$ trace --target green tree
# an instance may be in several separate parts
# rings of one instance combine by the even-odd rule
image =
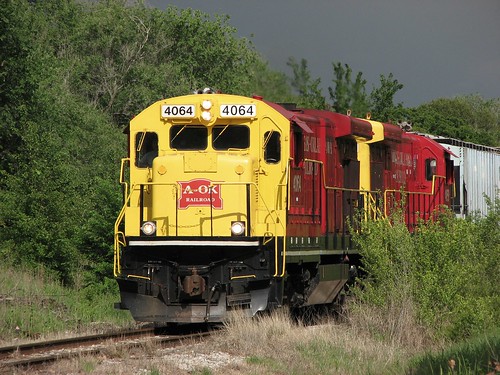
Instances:
[[[453,98],[440,98],[419,106],[407,112],[406,116],[412,120],[416,130],[429,133],[458,139],[474,143],[500,147],[500,99],[486,100],[477,95],[469,95],[467,96],[460,96]]]
[[[274,102],[297,102],[298,100],[292,93],[288,78],[284,73],[275,71],[270,68],[267,62],[262,59],[256,61],[250,72],[249,78],[243,91],[243,94],[251,96],[255,94],[264,97],[264,99]]]
[[[306,108],[323,109],[327,109],[327,104],[325,99],[321,92],[320,86],[321,82],[319,78],[314,80],[312,79],[307,63],[307,59],[302,59],[299,64],[293,57],[290,57],[287,64],[292,70],[293,77],[291,79],[291,85],[293,89],[295,89],[298,94],[298,105]]]
[[[227,25],[227,17],[212,18],[200,12],[182,11],[172,8],[162,11],[118,0],[91,2],[48,0],[35,2],[7,0],[0,10],[1,43],[0,100],[2,126],[0,130],[0,254],[16,262],[32,265],[43,264],[58,274],[61,280],[71,283],[76,272],[87,271],[90,278],[111,276],[112,265],[113,223],[121,205],[121,193],[117,182],[120,157],[126,156],[126,138],[112,120],[122,114],[125,120],[153,102],[167,96],[189,93],[194,88],[213,86],[227,92],[237,92],[250,87],[246,78],[255,74],[255,67],[260,59],[248,41],[234,37],[235,29]]]
[[[171,6],[164,11],[148,8],[142,5],[126,6],[123,1],[112,0],[88,4],[84,15],[73,32],[70,48],[65,48],[66,57],[73,63],[71,86],[80,94],[86,96],[91,103],[111,114],[133,115],[153,102],[162,98],[186,94],[203,87],[210,87],[229,93],[239,93],[247,87],[247,79],[259,58],[249,41],[235,37],[236,29],[228,25],[228,16],[210,16],[200,11],[190,9],[180,10]]]
[[[18,163],[16,156],[22,144],[22,132],[18,125],[25,122],[33,100],[33,92],[37,85],[33,70],[35,69],[34,62],[30,57],[33,53],[34,46],[29,30],[29,4],[25,2],[20,2],[13,0],[8,0],[3,2],[0,8],[0,130],[0,188],[3,184],[5,173],[15,173]]]
[[[362,72],[357,72],[354,83],[352,80],[352,70],[348,64],[343,65],[339,62],[332,63],[334,75],[334,79],[332,81],[334,84],[334,88],[330,87],[328,89],[330,97],[333,103],[333,109],[339,113],[347,113],[348,110],[351,110],[353,116],[364,117],[369,110],[369,105],[365,89],[366,81],[362,76]]]
[[[248,40],[235,38],[236,29],[228,25],[229,17],[217,15],[212,19],[201,11],[189,9],[178,11],[174,8],[169,8],[166,15],[170,23],[171,37],[172,43],[167,52],[167,56],[178,64],[180,64],[182,76],[186,77],[192,90],[206,86],[216,88],[229,93],[238,93],[258,56]]]
[[[394,95],[405,86],[397,81],[399,80],[393,78],[393,74],[391,73],[386,77],[380,74],[380,86],[373,89],[370,94],[370,106],[372,118],[384,122],[394,122],[394,117],[402,107],[402,103],[394,104]]]

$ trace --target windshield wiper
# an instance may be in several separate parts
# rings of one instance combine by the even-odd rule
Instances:
[[[226,130],[229,126],[231,124],[227,124],[212,142],[213,145]]]
[[[176,134],[173,138],[172,140],[171,138],[171,145],[175,140],[180,134],[187,126],[188,125],[184,125]]]

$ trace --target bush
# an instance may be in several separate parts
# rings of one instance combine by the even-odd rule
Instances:
[[[484,218],[477,217],[465,220],[456,218],[450,213],[441,214],[435,221],[420,225],[413,234],[409,233],[401,219],[397,217],[387,220],[365,223],[361,232],[355,239],[363,256],[363,264],[368,276],[361,284],[357,292],[361,302],[384,310],[387,313],[397,307],[392,315],[388,314],[382,334],[394,338],[395,322],[399,321],[398,315],[411,311],[415,320],[413,325],[424,328],[437,338],[454,339],[461,339],[482,333],[495,326],[500,319],[500,297],[497,290],[499,284],[494,280],[498,277],[500,264],[500,244],[497,240],[500,232],[499,219],[500,204],[497,200],[491,207],[489,215]],[[404,335],[405,327],[400,327],[399,336]]]

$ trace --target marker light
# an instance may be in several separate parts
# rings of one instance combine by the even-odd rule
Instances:
[[[245,232],[245,224],[242,222],[236,221],[231,223],[231,232],[233,236],[242,236]]]
[[[149,222],[144,222],[142,226],[141,225],[141,229],[144,234],[149,236],[150,235],[154,234],[156,231],[156,225],[154,222],[148,221]]]
[[[211,119],[211,113],[207,111],[203,111],[201,115],[202,119],[206,121],[210,121]]]
[[[212,102],[209,100],[204,100],[201,105],[203,109],[208,110],[212,107]]]

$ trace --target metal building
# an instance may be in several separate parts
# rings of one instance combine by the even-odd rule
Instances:
[[[452,205],[454,212],[458,215],[463,217],[473,213],[479,213],[485,216],[488,212],[488,206],[484,195],[493,200],[500,197],[500,148],[479,145],[450,138],[434,136],[430,137],[434,139],[450,150],[453,154],[452,159],[454,163],[454,169],[456,188],[456,193]]]

